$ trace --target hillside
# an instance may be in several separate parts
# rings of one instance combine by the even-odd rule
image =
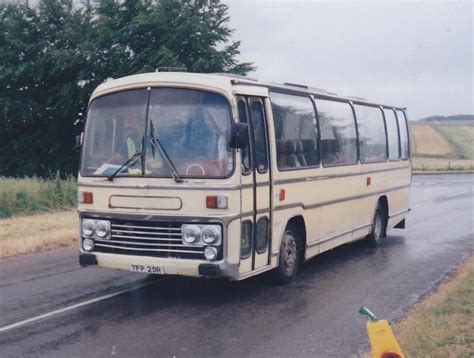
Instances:
[[[413,168],[417,170],[474,170],[474,116],[451,116],[447,117],[429,117],[432,118],[446,118],[443,120],[427,119],[423,121],[411,122],[410,125],[412,140]],[[473,119],[460,119],[460,117],[470,117]]]
[[[466,123],[467,122],[473,122],[474,124],[474,115],[473,115],[467,114],[469,115],[462,115],[440,116],[432,116],[420,119],[415,122],[422,123],[437,123],[435,122],[441,123],[445,123],[462,122]]]

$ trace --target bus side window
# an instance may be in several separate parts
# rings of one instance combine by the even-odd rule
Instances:
[[[248,147],[241,150],[241,154],[243,170],[243,174],[245,175],[250,173],[252,168],[250,152],[250,148],[248,145]],[[239,99],[238,102],[238,112],[239,120],[242,124],[243,123],[249,124],[248,119],[247,105],[244,99]]]
[[[409,152],[408,131],[407,124],[405,116],[403,112],[397,109],[396,113],[397,115],[400,132],[401,152],[401,158],[404,160],[408,159],[410,155]]]
[[[277,92],[271,92],[272,109],[275,128],[275,136],[277,147],[277,163],[279,170],[290,170],[298,168],[304,168],[315,167],[319,165],[318,133],[318,129],[314,107],[310,98],[306,96],[285,94]]]
[[[315,99],[321,131],[321,160],[324,166],[343,165],[355,164],[358,160],[357,155],[357,138],[354,118],[351,107],[349,103],[318,99]]]
[[[400,148],[399,131],[397,121],[394,110],[390,109],[384,108],[384,112],[386,121],[387,132],[389,155],[389,160],[400,160]]]
[[[359,137],[360,159],[362,163],[369,163],[385,161],[387,160],[387,140],[384,120],[381,109],[377,107],[362,105],[354,105],[355,108]]]

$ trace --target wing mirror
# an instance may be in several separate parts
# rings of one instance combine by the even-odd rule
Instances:
[[[248,124],[244,123],[233,123],[231,130],[230,145],[231,148],[240,149],[246,148],[248,146],[249,142],[249,131]]]

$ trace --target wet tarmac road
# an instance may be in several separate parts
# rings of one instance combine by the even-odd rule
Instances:
[[[474,251],[474,216],[473,175],[432,175],[413,177],[412,208],[405,230],[393,230],[379,248],[373,249],[360,242],[346,245],[321,255],[304,264],[295,282],[285,286],[274,286],[268,274],[240,282],[164,278],[96,268],[83,269],[78,266],[77,249],[69,249],[0,261],[0,356],[97,357],[111,356],[134,357],[245,356],[274,357],[302,356],[315,357],[352,357],[367,349],[365,323],[356,313],[360,305],[365,304],[378,315],[393,322],[401,318],[409,307],[447,275],[452,268]],[[27,322],[23,321],[45,314],[42,318]]]

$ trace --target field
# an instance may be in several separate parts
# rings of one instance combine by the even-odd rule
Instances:
[[[474,171],[474,124],[463,124],[415,123],[411,122],[410,126],[412,138],[413,168],[416,171],[443,171],[447,170],[466,171]]]
[[[49,180],[42,179],[34,177],[30,178],[10,178],[0,177],[0,218],[10,217],[17,215],[28,215],[43,212],[49,212],[69,209],[76,206],[77,185],[75,178],[70,178],[63,180],[58,178]]]

